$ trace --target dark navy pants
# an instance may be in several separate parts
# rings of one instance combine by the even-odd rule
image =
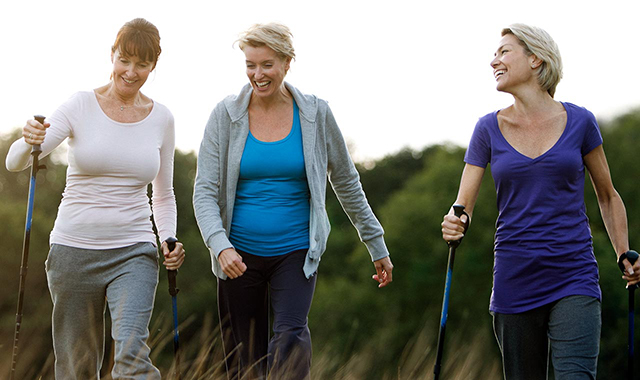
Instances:
[[[315,288],[316,276],[307,279],[302,270],[307,250],[299,250],[281,256],[269,257],[258,256],[238,251],[247,267],[246,273],[236,279],[218,280],[218,304],[222,336],[226,359],[227,371],[229,379],[264,379],[269,372],[269,377],[275,379],[300,380],[309,378],[311,359],[311,339],[307,319]],[[271,314],[273,318],[273,336],[269,339]]]

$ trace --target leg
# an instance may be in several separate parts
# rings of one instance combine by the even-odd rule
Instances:
[[[150,349],[146,343],[149,335],[148,325],[151,317],[158,278],[158,270],[157,251],[156,247],[149,243],[141,243],[128,247],[104,251],[103,255],[111,255],[111,265],[108,271],[108,276],[112,279],[107,288],[107,299],[112,319],[112,334],[115,344],[115,358],[112,373],[114,379],[160,380],[160,372],[153,365],[149,357]]]
[[[223,345],[225,353],[228,378],[232,380],[238,380],[247,374],[249,375],[243,379],[253,379],[266,377],[266,361],[269,331],[269,317],[267,297],[268,284],[262,270],[265,258],[250,255],[243,252],[238,252],[243,257],[243,261],[247,266],[246,272],[236,279],[218,280],[218,305]]]
[[[527,312],[515,314],[508,314],[494,313],[494,330],[502,355],[504,375],[505,380],[547,380],[548,368],[548,354],[549,344],[547,335],[549,306],[544,306]]]
[[[104,352],[104,334],[105,284],[101,276],[92,275],[99,266],[99,251],[86,250],[53,244],[46,262],[47,278],[53,304],[52,323],[56,378],[77,380],[90,379],[99,379]]]
[[[315,288],[316,276],[307,279],[302,269],[307,251],[301,250],[279,257],[279,263],[271,275],[270,288],[271,303],[274,317],[273,329],[274,335],[269,344],[270,376],[276,379],[297,380],[307,379],[309,375],[312,356],[311,337],[307,322]]]
[[[552,363],[556,380],[595,379],[596,375],[601,325],[601,304],[596,298],[585,296],[571,296],[562,299],[555,304],[551,310],[549,325],[549,335],[551,346]]]

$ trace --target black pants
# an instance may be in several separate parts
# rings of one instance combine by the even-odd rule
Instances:
[[[229,380],[237,380],[248,374],[244,379],[264,379],[269,371],[269,378],[283,380],[300,380],[308,378],[311,364],[311,340],[307,319],[315,289],[316,275],[308,280],[302,270],[307,250],[299,250],[284,255],[272,257],[261,257],[238,251],[247,267],[246,273],[236,279],[218,280],[218,304],[223,343]],[[270,330],[269,314],[273,314],[273,336],[269,340]]]

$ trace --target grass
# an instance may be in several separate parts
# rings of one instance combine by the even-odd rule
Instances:
[[[431,344],[435,341],[424,329],[408,342],[398,360],[398,367],[386,373],[370,374],[370,366],[376,361],[375,342],[365,345],[363,350],[351,353],[346,362],[338,363],[339,357],[333,354],[331,346],[315,353],[311,370],[311,378],[315,380],[412,380],[433,379],[433,370],[436,349]],[[224,369],[224,358],[217,320],[211,315],[207,315],[196,333],[187,340],[182,337],[180,351],[181,356],[180,371],[182,380],[226,380]],[[485,352],[488,345],[495,344],[492,337],[479,334],[469,338],[453,333],[447,339],[441,379],[452,380],[462,380],[479,379],[486,380],[501,379],[501,364],[497,361],[487,362]],[[151,358],[166,380],[175,380],[175,363],[173,359],[173,334],[168,319],[164,315],[154,320],[150,330],[149,344],[152,348]],[[43,364],[36,366],[28,364],[37,362],[35,358],[42,357],[42,351],[52,351],[51,347],[47,347],[21,342],[17,374],[16,378],[24,380],[37,379],[53,379],[53,353],[49,354]],[[110,369],[113,364],[112,355],[113,349],[108,341],[107,353],[103,369],[103,379],[112,379],[109,375]],[[10,369],[10,350],[3,349],[0,364],[0,375],[8,374]],[[191,317],[183,321],[180,327],[180,331],[192,328],[195,318]]]

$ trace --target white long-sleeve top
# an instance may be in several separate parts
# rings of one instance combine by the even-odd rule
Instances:
[[[84,91],[75,94],[45,120],[50,123],[43,145],[41,157],[45,156],[68,138],[68,164],[66,185],[53,230],[50,236],[50,244],[58,244],[87,249],[109,249],[123,247],[141,242],[157,243],[151,220],[152,214],[156,224],[161,242],[176,234],[176,204],[173,189],[173,167],[175,140],[174,117],[165,106],[155,102],[149,115],[141,121],[133,123],[120,123],[109,118],[102,110],[93,91]],[[7,170],[22,171],[31,165],[31,145],[20,139],[12,144],[6,159]],[[148,184],[152,182],[152,202],[150,206],[147,190]]]

